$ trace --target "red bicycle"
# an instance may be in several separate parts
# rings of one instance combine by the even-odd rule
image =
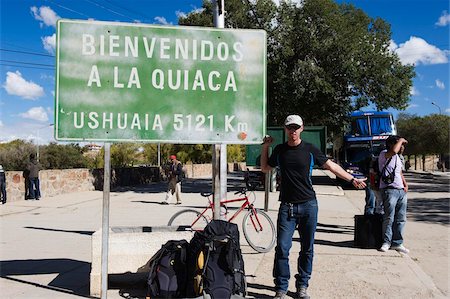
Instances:
[[[242,226],[242,230],[245,238],[249,245],[256,251],[262,253],[268,252],[274,247],[276,240],[276,229],[270,217],[263,211],[255,208],[253,204],[256,198],[256,196],[251,203],[247,195],[247,189],[245,188],[235,193],[243,196],[241,197],[232,199],[220,200],[221,208],[225,209],[227,217],[228,211],[226,204],[237,202],[243,202],[242,204],[227,221],[232,222],[245,208],[249,211],[243,216]],[[202,193],[200,194],[208,199],[208,204],[202,212],[192,209],[184,209],[174,214],[170,219],[168,223],[169,226],[184,226],[189,227],[193,230],[203,230],[206,225],[213,219],[214,204],[210,197],[214,193]]]

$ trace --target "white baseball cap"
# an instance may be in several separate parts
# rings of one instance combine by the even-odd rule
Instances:
[[[303,121],[301,117],[298,115],[290,115],[286,117],[284,124],[286,126],[293,124],[295,124],[301,126],[303,125]]]

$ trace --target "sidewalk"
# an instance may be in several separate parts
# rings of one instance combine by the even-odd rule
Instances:
[[[41,201],[12,202],[0,207],[1,243],[0,252],[1,270],[0,287],[3,298],[64,298],[89,297],[89,277],[91,258],[91,235],[101,227],[102,203],[102,191],[65,194],[48,198],[43,197]],[[316,187],[319,203],[319,222],[316,234],[314,268],[309,290],[311,298],[443,298],[432,281],[413,260],[394,251],[383,253],[373,250],[353,248],[353,216],[361,213],[364,203],[356,207],[340,188],[336,187],[324,171],[314,171]],[[183,204],[164,206],[158,203],[163,199],[165,186],[154,185],[121,192],[112,192],[110,202],[110,226],[152,226],[165,225],[172,214],[185,207],[203,207],[206,201],[196,191],[208,186],[199,180],[188,183],[183,189]],[[274,295],[272,272],[274,251],[264,254],[256,254],[243,240],[242,245],[247,277],[249,298],[270,298]],[[107,298],[138,298],[124,289],[109,289]],[[278,206],[278,193],[270,193],[269,213],[275,223]],[[291,273],[295,274],[297,253],[299,249],[298,236],[294,235],[294,243],[291,252]],[[264,204],[264,192],[256,192],[256,206],[262,208]],[[295,288],[292,277],[288,295],[294,295]],[[237,186],[238,182],[229,180],[229,188]],[[231,198],[235,195],[230,191],[227,196]]]

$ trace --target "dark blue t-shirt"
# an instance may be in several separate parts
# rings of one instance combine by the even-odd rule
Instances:
[[[286,143],[277,145],[269,159],[268,164],[272,167],[280,166],[281,180],[280,201],[285,202],[294,203],[308,201],[316,198],[315,192],[312,186],[312,181],[311,179],[313,166],[315,165],[322,166],[328,159],[318,148],[311,144],[303,141],[297,146],[290,146]]]

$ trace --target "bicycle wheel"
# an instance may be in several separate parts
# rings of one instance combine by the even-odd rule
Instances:
[[[254,209],[256,210],[251,210],[244,216],[242,224],[243,230],[244,235],[246,240],[251,247],[258,252],[263,253],[268,252],[274,247],[276,240],[276,230],[274,225],[270,217],[263,211]],[[256,211],[256,214],[253,213]]]
[[[196,231],[199,230],[203,230],[209,222],[207,218],[199,212],[195,210],[191,209],[186,209],[178,212],[173,215],[168,222],[168,226],[184,226],[191,227],[191,229]]]

